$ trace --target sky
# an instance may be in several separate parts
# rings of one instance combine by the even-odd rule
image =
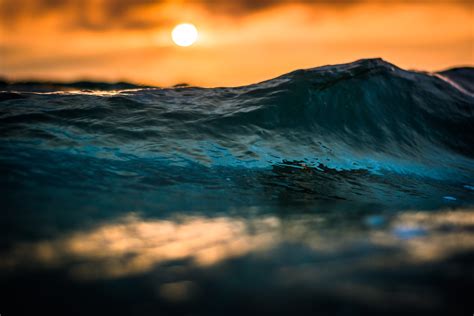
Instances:
[[[456,66],[474,66],[474,0],[459,1],[451,0],[421,0],[417,1],[385,0],[370,1],[356,0],[336,1],[212,0],[0,0],[0,76],[10,80],[24,80],[28,79],[62,81],[88,80],[107,81],[125,81],[142,84],[169,86],[180,83],[209,87],[220,86],[235,86],[259,82],[296,69],[349,62],[359,59],[380,57],[403,68],[430,71],[437,71]],[[196,43],[188,47],[177,46],[171,39],[171,31],[178,23],[194,23],[200,34]]]

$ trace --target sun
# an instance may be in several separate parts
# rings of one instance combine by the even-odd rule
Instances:
[[[195,43],[198,38],[198,32],[196,28],[193,24],[185,23],[175,26],[171,34],[174,42],[176,44],[179,46],[187,47]]]

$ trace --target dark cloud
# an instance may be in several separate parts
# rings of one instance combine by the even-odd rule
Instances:
[[[176,4],[184,9],[189,5],[204,7],[208,11],[217,15],[226,15],[235,17],[281,5],[298,3],[311,7],[324,5],[325,6],[341,7],[350,6],[362,2],[375,2],[380,4],[397,3],[417,3],[434,4],[434,0],[192,0],[0,0],[0,26],[14,28],[21,21],[29,20],[34,25],[34,19],[53,13],[58,14],[64,27],[92,30],[118,29],[150,29],[170,22],[171,17],[166,17],[159,15],[155,17],[145,16],[138,16],[134,14],[137,9],[145,9],[154,5],[166,3]],[[473,0],[450,0],[457,3],[471,5]]]
[[[102,30],[114,28],[133,29],[147,29],[159,26],[164,22],[162,18],[160,19],[156,18],[151,20],[147,17],[141,16],[137,16],[133,11],[137,9],[146,7],[161,2],[156,0],[104,0],[99,3],[92,1],[89,4],[89,8],[78,8],[78,14],[72,26],[85,29],[94,30]],[[80,2],[84,5],[89,1],[84,0]]]
[[[156,26],[160,24],[160,21],[156,20],[152,22],[133,15],[134,10],[162,2],[157,0],[2,0],[0,3],[0,25],[7,27],[12,28],[22,21],[29,20],[33,23],[35,18],[40,18],[52,13],[58,14],[63,20],[64,27],[80,28],[94,30],[100,30],[112,28],[138,28],[142,29]]]
[[[269,8],[286,4],[302,4],[310,6],[321,5],[331,5],[336,6],[353,4],[362,1],[360,0],[291,0],[241,0],[233,1],[203,0],[202,1],[196,0],[190,2],[199,2],[206,6],[210,9],[214,9],[218,11],[223,11],[229,14],[244,14]]]

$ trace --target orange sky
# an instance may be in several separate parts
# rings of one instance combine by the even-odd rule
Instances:
[[[140,83],[167,86],[183,82],[204,86],[234,86],[265,80],[295,69],[352,61],[362,58],[381,57],[404,68],[427,70],[438,70],[461,65],[474,65],[474,1],[363,1],[359,0],[335,1],[215,0],[211,1],[157,0],[0,0],[0,75],[12,80],[27,79],[42,79],[66,81],[82,79],[113,81],[122,80]],[[189,47],[179,47],[173,44],[170,35],[172,28],[180,22],[192,22],[201,33],[198,42]]]

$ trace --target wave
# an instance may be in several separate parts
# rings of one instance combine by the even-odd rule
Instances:
[[[119,87],[112,85],[87,83],[87,90],[79,90],[84,86],[71,84],[67,88],[80,88],[67,91],[55,87],[39,91],[34,83],[12,84],[4,84],[0,99],[0,153],[2,169],[18,178],[21,170],[39,179],[42,171],[52,181],[51,173],[61,165],[65,174],[72,173],[81,178],[77,171],[92,168],[92,173],[108,170],[121,177],[135,177],[149,181],[152,174],[159,184],[188,184],[197,181],[215,181],[221,189],[228,179],[241,179],[233,184],[242,190],[241,173],[263,172],[264,176],[247,175],[246,183],[279,183],[270,179],[284,177],[284,188],[294,188],[294,182],[298,182],[296,191],[309,193],[318,196],[316,187],[326,186],[339,178],[349,181],[355,174],[359,180],[386,174],[411,175],[470,186],[474,178],[474,97],[470,80],[474,73],[472,68],[456,69],[439,73],[429,73],[403,70],[381,59],[366,59],[350,63],[295,71],[267,81],[242,87],[203,88],[188,86],[179,86],[171,88]],[[345,198],[355,190],[352,186],[343,193],[331,191],[323,196]],[[301,185],[301,174],[289,176],[294,170],[308,170]],[[57,161],[52,169],[51,161]],[[317,178],[314,174],[326,175]]]

